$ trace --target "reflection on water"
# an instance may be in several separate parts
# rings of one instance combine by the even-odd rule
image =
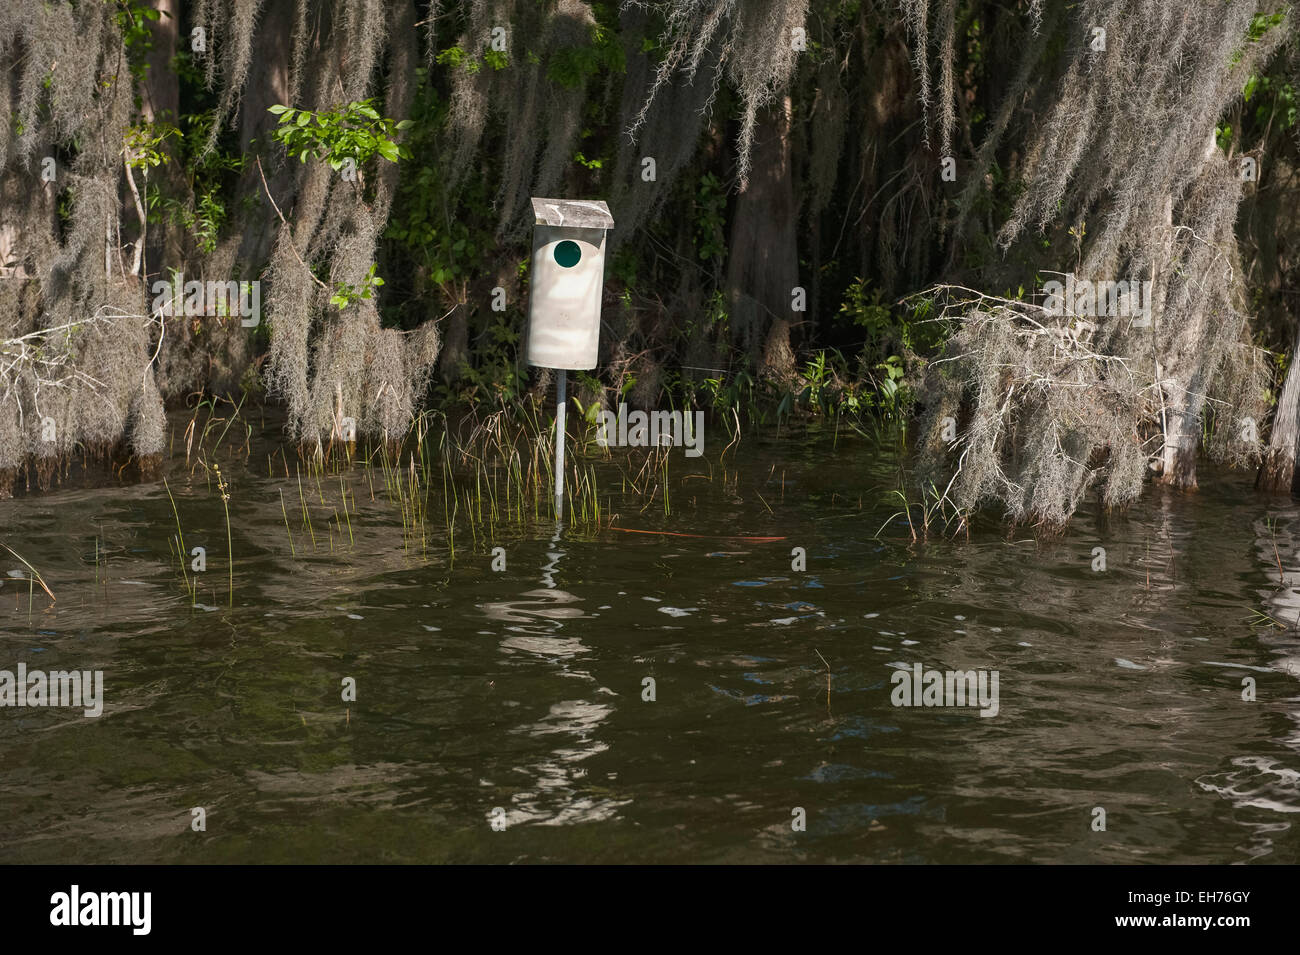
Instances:
[[[1236,669],[1234,676],[1244,685],[1248,680],[1261,681],[1256,675],[1277,672],[1285,674],[1293,681],[1300,678],[1300,510],[1290,506],[1282,508],[1272,507],[1252,520],[1256,558],[1269,584],[1255,590],[1275,624],[1259,629],[1258,642],[1271,658],[1264,666],[1251,667],[1245,664],[1217,664]],[[1231,760],[1232,769],[1199,778],[1197,784],[1240,808],[1284,814],[1300,813],[1300,759],[1282,759],[1257,755],[1239,755]],[[1278,707],[1290,724],[1278,734],[1277,741],[1288,747],[1292,755],[1300,754],[1300,693],[1294,693]],[[1273,834],[1287,832],[1291,823],[1259,824],[1253,854],[1263,856],[1273,849]]]
[[[614,710],[606,703],[577,699],[554,703],[543,718],[512,731],[555,747],[540,757],[514,768],[513,773],[530,782],[510,795],[511,806],[506,813],[507,826],[525,823],[560,826],[573,823],[603,821],[613,817],[618,807],[630,801],[594,796],[586,789],[587,770],[581,762],[608,750],[609,745],[597,738],[596,732]],[[542,588],[523,592],[519,600],[491,602],[480,606],[490,620],[506,624],[503,630],[510,634],[501,641],[502,652],[535,654],[561,674],[593,684],[593,693],[615,696],[614,690],[598,686],[592,674],[571,664],[574,659],[588,652],[577,635],[565,635],[566,621],[575,621],[586,616],[579,607],[566,606],[582,599],[559,588],[554,580],[564,551],[561,545],[562,529],[557,527],[541,570]]]
[[[339,523],[339,487],[307,487],[308,528],[297,486],[232,465],[233,610],[220,497],[178,465],[169,476],[188,547],[207,547],[209,565],[190,600],[169,542],[176,522],[162,486],[70,491],[0,503],[0,537],[36,566],[59,598],[52,606],[7,553],[0,561],[0,667],[103,669],[106,703],[97,721],[55,709],[0,709],[0,842],[9,861],[444,861],[1297,862],[1300,836],[1300,507],[1253,496],[1247,475],[1209,475],[1195,496],[1156,490],[1124,518],[1087,507],[1063,537],[1042,541],[985,520],[966,538],[914,544],[901,516],[888,523],[894,462],[868,448],[817,434],[777,443],[746,437],[724,482],[701,461],[672,458],[672,513],[611,496],[621,526],[697,537],[500,528],[470,548],[458,532],[455,560],[435,532],[424,547],[404,542],[401,512],[360,471],[350,476],[348,524]],[[1000,713],[890,706],[892,666],[1000,671]],[[207,808],[207,832],[190,830],[191,807]],[[507,549],[508,571],[491,571],[492,546]],[[790,569],[794,546],[807,549],[807,571]],[[343,678],[356,679],[357,701],[341,702]],[[1106,808],[1107,831],[1091,830],[1093,808]],[[807,811],[807,832],[791,831],[794,808]],[[1092,570],[1094,547],[1106,548],[1106,571]],[[489,826],[495,807],[505,811],[506,831]]]

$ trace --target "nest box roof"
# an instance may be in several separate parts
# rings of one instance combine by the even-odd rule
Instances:
[[[577,228],[596,228],[608,230],[614,226],[613,218],[605,202],[597,200],[570,200],[532,197],[531,201],[536,225],[559,226]]]

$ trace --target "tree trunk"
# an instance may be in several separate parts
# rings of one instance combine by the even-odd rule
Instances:
[[[151,0],[150,6],[160,14],[159,20],[149,22],[151,45],[146,57],[147,68],[142,93],[142,112],[147,122],[166,121],[176,125],[179,115],[179,88],[177,76],[172,61],[176,54],[179,25],[179,0]]]
[[[1184,410],[1185,398],[1176,375],[1160,362],[1169,356],[1160,348],[1165,304],[1168,296],[1169,274],[1174,268],[1172,247],[1173,233],[1172,214],[1173,198],[1165,197],[1164,233],[1158,255],[1151,265],[1153,298],[1151,309],[1153,324],[1153,349],[1155,353],[1155,373],[1162,400],[1162,416],[1161,423],[1164,439],[1160,461],[1159,480],[1163,483],[1173,483],[1173,477],[1178,468],[1177,458],[1184,443]],[[1195,482],[1194,463],[1191,470],[1191,479]]]
[[[448,384],[455,383],[461,376],[463,363],[469,359],[468,334],[468,315],[469,309],[467,305],[461,305],[452,312],[443,340],[443,345],[438,361],[438,373],[443,381]]]
[[[787,381],[796,371],[789,330],[798,313],[792,311],[793,289],[798,286],[797,219],[791,152],[792,101],[787,95],[780,106],[766,111],[757,129],[751,174],[746,188],[737,197],[726,280],[734,340],[757,362],[761,376]]]
[[[1184,353],[1178,335],[1196,337],[1194,329],[1180,329],[1172,333],[1157,324],[1155,329],[1158,353],[1155,368],[1164,403],[1163,415],[1164,441],[1159,481],[1164,484],[1190,491],[1197,487],[1196,465],[1200,441],[1200,419],[1204,403],[1204,384],[1194,371],[1198,356]],[[1154,322],[1162,324],[1171,281],[1180,264],[1174,261],[1173,244],[1173,196],[1167,196],[1164,205],[1165,232],[1158,260],[1153,263],[1153,300],[1151,310]],[[1209,148],[1215,148],[1212,135]]]
[[[1193,408],[1189,399],[1191,388],[1187,388],[1179,400],[1169,405],[1166,410],[1166,428],[1161,483],[1191,491],[1197,487],[1196,465],[1200,438],[1200,401],[1196,402],[1197,407]]]
[[[149,22],[151,46],[146,58],[147,69],[141,91],[143,117],[148,123],[164,122],[176,125],[179,121],[179,83],[173,64],[177,50],[180,25],[179,0],[151,0],[151,6],[160,13],[159,20]],[[185,229],[165,216],[149,228],[145,249],[145,279],[148,284],[155,277],[168,275],[168,269],[185,269]],[[149,180],[153,179],[163,195],[188,201],[189,188],[181,167],[175,140],[168,139],[161,147],[169,159],[157,168],[142,170],[141,187],[147,196]]]
[[[248,159],[239,184],[239,195],[258,196],[260,214],[250,215],[246,221],[238,256],[240,262],[256,271],[268,260],[279,226],[279,219],[267,201],[255,157],[260,155],[270,191],[286,217],[292,205],[297,159],[284,163],[274,161],[272,134],[278,123],[276,115],[269,112],[269,107],[280,104],[298,106],[288,103],[294,22],[294,0],[269,0],[264,4],[253,40],[252,54],[247,79],[240,102],[239,121],[240,150]]]
[[[1288,493],[1293,491],[1297,452],[1300,447],[1300,372],[1296,371],[1300,363],[1300,329],[1298,328],[1296,341],[1292,351],[1292,357],[1274,419],[1268,448],[1257,476],[1256,489],[1273,493]]]

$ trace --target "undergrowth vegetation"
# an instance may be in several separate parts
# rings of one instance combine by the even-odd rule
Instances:
[[[553,371],[529,368],[521,358],[530,284],[530,196],[604,197],[615,215],[608,239],[599,370],[576,375],[574,402],[586,427],[615,407],[703,409],[732,442],[749,430],[818,421],[840,434],[919,443],[905,498],[934,493],[960,516],[990,504],[1013,521],[1057,526],[1093,491],[1112,508],[1134,501],[1149,478],[1192,488],[1199,453],[1261,470],[1261,486],[1289,489],[1300,444],[1300,378],[1292,374],[1296,178],[1295,17],[1262,0],[1189,7],[1169,0],[1090,0],[1074,5],[972,0],[668,0],[472,0],[466,3],[303,0],[69,3],[1,2],[0,59],[9,71],[0,134],[0,486],[50,487],[77,459],[147,476],[165,451],[163,407],[283,405],[300,466],[317,467],[343,447],[383,447],[394,474],[413,435],[425,454],[431,415],[480,421],[478,438],[443,429],[438,445],[447,457],[510,433],[520,457],[492,451],[510,496],[497,515],[520,514],[523,489],[543,486]],[[1044,283],[1068,275],[1083,282],[1151,282],[1148,323],[1110,314],[1044,315]],[[203,288],[260,283],[257,316],[204,300]]]

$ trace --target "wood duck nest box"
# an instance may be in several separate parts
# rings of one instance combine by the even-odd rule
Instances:
[[[597,365],[607,231],[615,225],[605,202],[536,198],[531,198],[535,218],[526,358],[530,365],[569,370],[591,370]]]

